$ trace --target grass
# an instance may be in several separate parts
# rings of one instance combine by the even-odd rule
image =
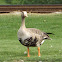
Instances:
[[[6,5],[8,4],[4,1],[6,0],[0,0],[0,5]]]
[[[14,62],[18,61],[23,60],[26,62],[41,62],[39,61],[46,62],[62,62],[62,40],[61,42],[62,38],[62,14],[44,14],[46,15],[42,14],[44,15],[38,14],[28,14],[28,16],[30,17],[26,18],[26,26],[27,28],[31,27],[32,28],[36,28],[41,30],[45,32],[50,32],[54,34],[55,35],[51,35],[49,36],[53,39],[51,40],[46,40],[44,44],[43,44],[40,49],[41,51],[41,55],[43,56],[39,57],[38,58],[38,54],[37,47],[30,47],[30,53],[31,57],[30,58],[26,57],[28,55],[26,54],[28,53],[24,54],[25,50],[27,52],[27,48],[19,43],[17,36],[17,32],[21,24],[21,16],[19,15],[15,15],[9,14],[11,15],[0,15],[0,62]]]

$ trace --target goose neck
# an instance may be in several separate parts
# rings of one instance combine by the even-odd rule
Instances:
[[[22,17],[22,22],[21,27],[25,28],[25,17]]]

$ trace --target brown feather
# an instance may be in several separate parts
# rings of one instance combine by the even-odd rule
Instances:
[[[36,34],[41,35],[42,35],[43,32],[38,29],[34,28],[27,28],[27,29]]]

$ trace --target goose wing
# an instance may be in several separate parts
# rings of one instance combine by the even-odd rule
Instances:
[[[44,39],[50,39],[49,35],[47,33],[43,32],[38,29],[34,28],[29,28],[27,29],[34,33],[39,35]]]
[[[29,28],[27,29],[34,33],[40,35],[42,35],[43,32],[38,29],[34,28]]]

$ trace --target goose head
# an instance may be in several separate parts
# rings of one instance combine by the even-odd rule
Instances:
[[[22,11],[21,14],[22,19],[23,18],[28,17],[27,14],[27,12],[26,11]]]

